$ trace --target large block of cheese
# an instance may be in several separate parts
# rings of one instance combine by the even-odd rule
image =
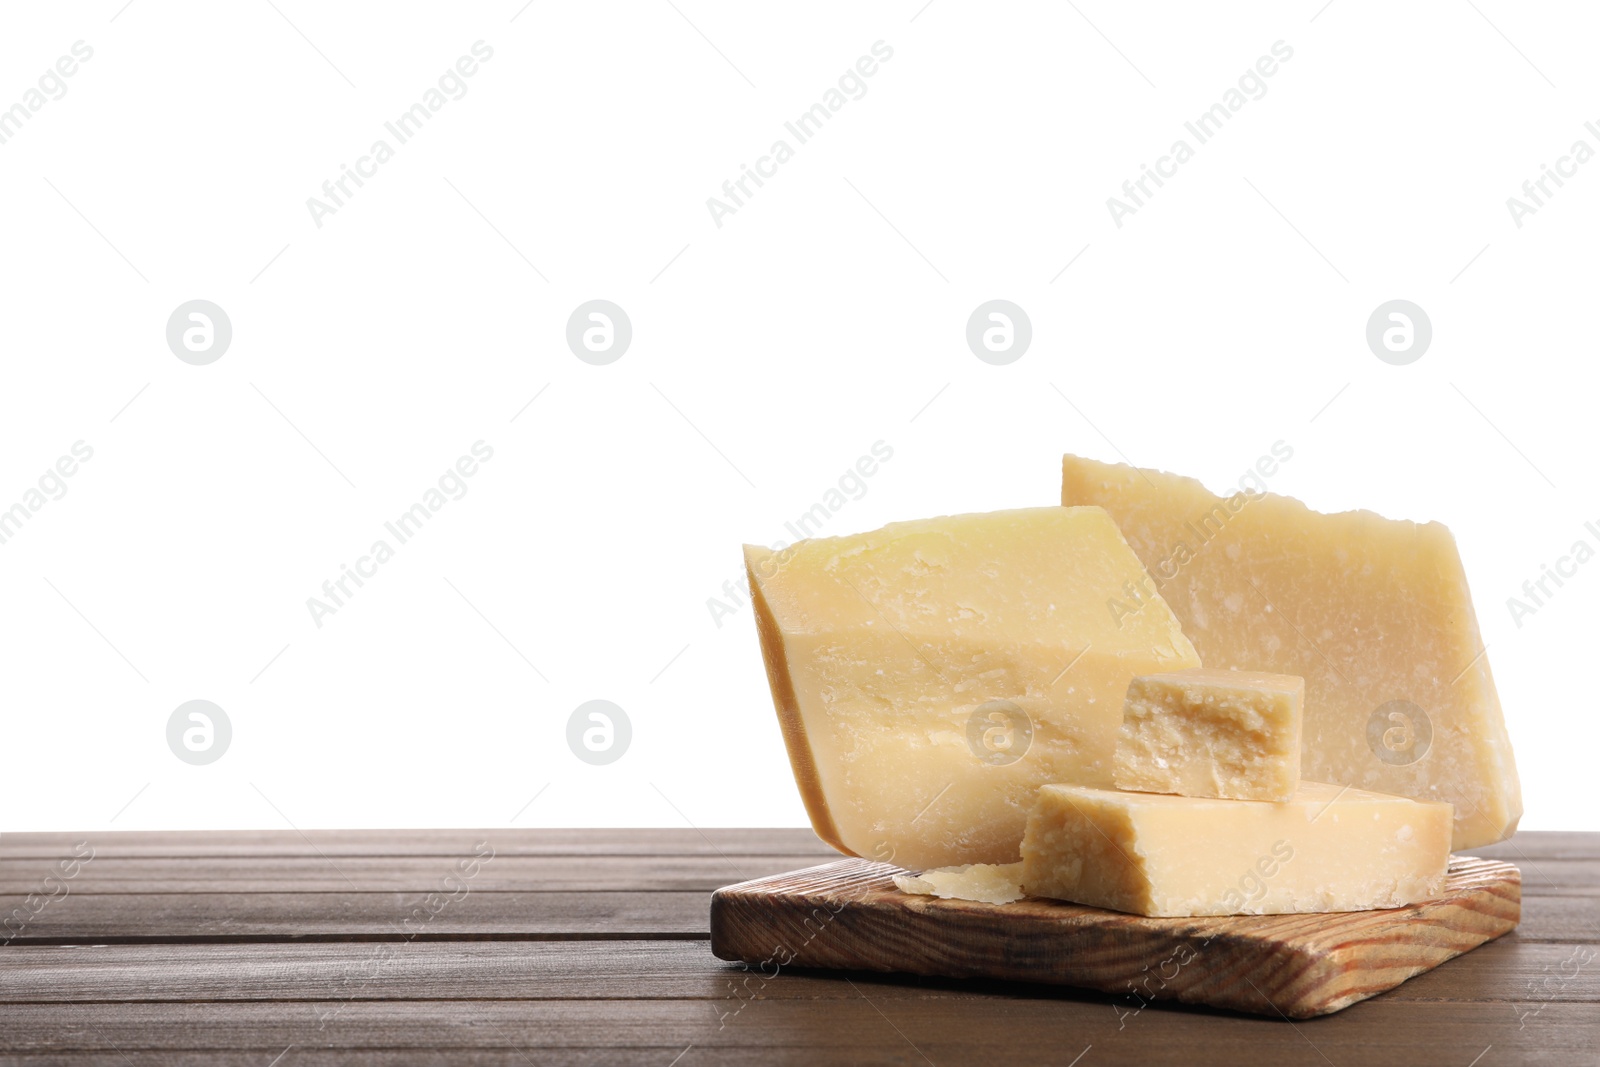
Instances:
[[[1107,602],[1148,577],[1103,509],[1048,507],[897,523],[866,534],[803,541],[779,553],[747,545],[745,552],[762,650],[793,769],[817,835],[842,851],[915,869],[1017,860],[1024,826],[1040,784],[1061,781],[1111,785],[1111,762],[1130,677],[1200,663],[1170,611],[1156,599],[1137,619],[1115,622]]]
[[[1443,887],[1450,852],[1451,816],[1450,806],[1306,781],[1292,801],[1282,803],[1196,798],[1062,785],[1044,786],[1029,821],[1023,847],[1023,892],[1148,916],[1179,916],[1351,911],[1395,907],[1436,896]]]
[[[1200,668],[1136,677],[1129,684],[1114,762],[1114,782],[1117,789],[1170,793],[1199,797],[1276,801],[1291,800],[1299,786],[1301,770],[1301,731],[1304,683],[1300,677],[1255,672]]]
[[[1449,530],[1439,524],[1389,520],[1367,511],[1320,514],[1291,498],[1257,491],[1219,498],[1193,479],[1068,456],[1064,459],[1063,505],[1101,505],[1110,511],[1208,667],[1259,670],[1302,676],[1306,684],[1301,770],[1305,778],[1454,804],[1454,848],[1476,847],[1503,839],[1514,831],[1522,809],[1514,760],[1458,551]],[[1140,612],[1136,599],[1121,600],[1118,612]]]

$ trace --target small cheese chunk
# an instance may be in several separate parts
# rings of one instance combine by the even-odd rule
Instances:
[[[1119,789],[1245,800],[1286,801],[1292,799],[1300,783],[1301,723],[1304,683],[1300,677],[1252,672],[1202,668],[1134,677],[1129,686],[1114,763],[1114,782]]]
[[[1068,456],[1063,463],[1063,505],[1102,505],[1112,514],[1208,667],[1274,671],[1306,679],[1301,770],[1315,780],[1454,804],[1456,850],[1497,842],[1512,834],[1523,811],[1516,766],[1462,564],[1452,535],[1442,524],[1389,520],[1367,511],[1319,514],[1293,498],[1270,494],[1252,471],[1231,496],[1218,498],[1194,479]],[[1270,477],[1288,454],[1281,445],[1255,469]]]
[[[1042,788],[1023,843],[1023,888],[1026,893],[1149,916],[1181,916],[1350,911],[1397,907],[1436,896],[1442,889],[1450,852],[1451,806],[1305,781],[1293,800],[1285,803],[1207,799],[1053,784]]]
[[[1019,862],[1005,865],[977,864],[927,870],[918,875],[894,875],[893,880],[900,890],[909,894],[930,895],[941,898],[970,900],[995,904],[1006,904],[1024,898],[1020,885],[1023,864]]]
[[[912,869],[1017,861],[1026,820],[1040,785],[1061,781],[1111,786],[1111,766],[1127,685],[1133,675],[1200,665],[1167,605],[1153,597],[1137,618],[1115,619],[1107,603],[1149,580],[1108,515],[1099,508],[1046,507],[897,523],[871,533],[803,541],[780,552],[746,546],[752,598],[768,676],[797,783],[818,836],[842,851]]]

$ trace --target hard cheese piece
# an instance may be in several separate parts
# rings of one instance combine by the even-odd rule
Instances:
[[[1388,520],[1370,512],[1316,513],[1292,498],[1259,492],[1218,498],[1193,479],[1068,456],[1064,459],[1063,505],[1101,504],[1111,512],[1208,667],[1264,670],[1304,677],[1306,685],[1301,772],[1308,778],[1454,804],[1456,850],[1503,840],[1513,832],[1523,809],[1513,756],[1456,544],[1444,525]],[[1118,610],[1139,613],[1138,603],[1130,598]]]
[[[1450,852],[1451,806],[1305,781],[1292,801],[1281,803],[1196,798],[1059,785],[1043,787],[1022,844],[1025,893],[1149,916],[1179,916],[1351,911],[1395,907],[1433,897],[1442,889]]]
[[[1019,862],[1004,865],[978,864],[928,870],[918,875],[894,875],[893,882],[903,892],[916,895],[930,895],[941,898],[970,900],[996,904],[1005,904],[1024,898],[1020,885],[1023,864]]]
[[[1111,785],[1111,765],[1127,684],[1134,674],[1199,665],[1193,649],[1159,598],[1135,619],[1113,622],[1106,602],[1147,577],[1108,515],[1102,509],[1049,507],[898,523],[867,534],[802,541],[779,553],[747,545],[745,552],[762,649],[794,773],[817,835],[842,851],[914,869],[1016,861],[1026,820],[1039,785],[1057,780]]]
[[[1178,794],[1189,796],[1271,801],[1290,801],[1299,786],[1303,679],[1285,675],[1203,668],[1135,677],[1129,684],[1113,769],[1116,788]]]

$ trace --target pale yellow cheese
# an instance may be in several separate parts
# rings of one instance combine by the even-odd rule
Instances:
[[[1189,796],[1287,802],[1299,787],[1303,679],[1294,676],[1203,668],[1196,669],[1135,677],[1129,684],[1113,766],[1114,784],[1120,789],[1180,794]]]
[[[962,899],[1001,905],[1022,899],[1024,895],[1020,886],[1022,863],[1001,864],[975,864],[928,870],[916,875],[894,875],[893,880],[897,887],[908,894],[933,896],[946,899]]]
[[[1283,803],[1209,799],[1050,784],[1042,789],[1023,844],[1023,890],[1029,894],[1149,916],[1179,916],[1346,911],[1396,907],[1434,897],[1441,891],[1448,863],[1451,834],[1451,806],[1305,781],[1293,801]]]
[[[795,776],[818,836],[842,851],[914,869],[1016,861],[1026,820],[1040,785],[1061,780],[1111,785],[1111,763],[1127,685],[1133,675],[1200,664],[1171,613],[1157,599],[1136,619],[1113,622],[1106,602],[1148,578],[1108,515],[1102,509],[1048,507],[897,523],[871,533],[799,542],[780,553],[747,545],[745,552],[763,654]]]
[[[1105,506],[1152,575],[1152,587],[1175,612],[1207,667],[1258,670],[1302,676],[1306,684],[1301,769],[1307,778],[1454,804],[1456,849],[1481,846],[1511,835],[1523,810],[1515,764],[1460,558],[1450,532],[1440,524],[1388,520],[1367,511],[1320,514],[1291,498],[1256,491],[1218,498],[1193,479],[1066,456],[1062,504]],[[1137,597],[1120,599],[1114,610],[1125,619],[1143,612]]]

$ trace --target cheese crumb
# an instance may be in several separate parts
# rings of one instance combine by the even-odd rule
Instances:
[[[1022,863],[1007,864],[973,864],[925,870],[919,875],[895,875],[893,879],[900,891],[917,895],[931,895],[940,898],[970,900],[1000,905],[1022,899],[1025,895],[1021,888]]]

